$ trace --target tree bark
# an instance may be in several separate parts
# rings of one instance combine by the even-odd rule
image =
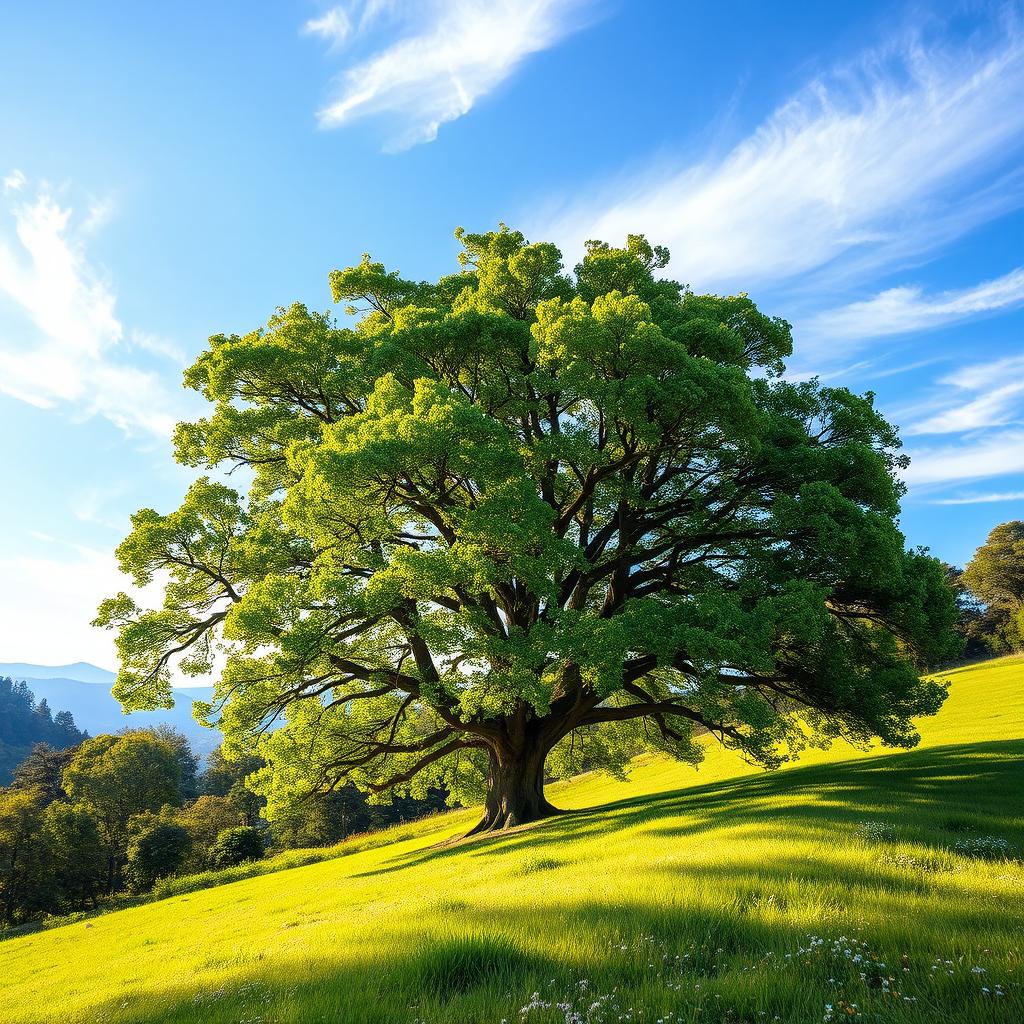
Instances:
[[[466,836],[507,829],[526,824],[560,812],[544,796],[544,763],[549,749],[535,741],[517,749],[504,746],[489,748],[489,766],[483,818]]]

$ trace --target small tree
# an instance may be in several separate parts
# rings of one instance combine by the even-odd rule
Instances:
[[[199,869],[206,867],[212,850],[220,834],[227,829],[245,824],[243,812],[227,797],[203,795],[176,812],[173,820],[187,830],[191,839],[191,855],[189,859],[190,866]]]
[[[1009,521],[995,527],[989,534],[985,544],[978,548],[972,560],[965,568],[962,578],[967,587],[986,607],[986,619],[992,643],[997,649],[1014,650],[1024,648],[1024,521]]]
[[[563,273],[559,250],[504,228],[484,234],[459,233],[462,271],[434,284],[405,280],[369,259],[330,276],[334,297],[360,318],[351,329],[300,305],[278,310],[264,330],[213,338],[185,379],[214,404],[210,418],[177,429],[177,458],[190,466],[251,471],[249,497],[203,477],[169,516],[142,509],[117,556],[139,586],[167,576],[163,608],[145,611],[124,593],[103,603],[96,622],[117,629],[121,668],[114,691],[127,709],[169,706],[171,665],[207,672],[218,640],[230,647],[212,706],[233,753],[260,751],[269,765],[259,775],[271,819],[303,794],[352,782],[374,795],[444,786],[456,799],[472,799],[481,774],[487,778],[481,831],[527,822],[553,812],[543,790],[548,753],[578,732],[617,722],[648,722],[665,748],[691,761],[701,757],[695,734],[707,733],[766,767],[780,763],[779,747],[844,738],[906,747],[918,742],[911,718],[936,712],[946,691],[917,672],[954,652],[952,598],[934,559],[906,549],[895,523],[900,499],[898,436],[865,395],[780,377],[791,343],[789,324],[761,313],[747,296],[701,296],[658,276],[669,254],[634,235],[621,250],[593,241],[572,277]]]
[[[70,804],[63,801],[54,801],[48,805],[42,819],[42,830],[47,842],[52,864],[56,892],[60,901],[73,907],[83,908],[88,903],[96,907],[98,893],[103,889],[107,865],[106,853],[96,817],[88,807]]]
[[[108,864],[106,890],[111,891],[118,887],[129,841],[128,824],[132,817],[147,811],[155,812],[165,804],[180,804],[180,769],[176,748],[148,730],[133,730],[117,735],[102,735],[81,743],[63,774],[64,787],[72,802],[84,804],[92,810],[98,820],[107,851]]]
[[[240,754],[236,749],[231,759],[226,758],[221,744],[208,755],[206,767],[198,783],[202,793],[210,796],[226,797],[244,818],[243,824],[256,825],[260,818],[260,811],[266,804],[265,798],[249,789],[244,782],[247,777],[266,765],[261,756]]]
[[[52,866],[48,845],[41,826],[45,805],[45,795],[39,790],[0,789],[0,919],[9,924],[24,920],[48,908],[52,900]]]
[[[176,822],[163,818],[144,817],[132,831],[127,850],[127,874],[134,891],[145,891],[151,888],[157,879],[172,874],[182,866],[190,848],[191,840],[188,830]]]
[[[258,828],[250,826],[239,826],[224,830],[218,837],[210,853],[211,863],[218,868],[230,867],[249,861],[261,859],[266,851],[262,834]]]
[[[179,784],[181,801],[193,800],[199,793],[198,777],[200,758],[193,750],[189,738],[183,733],[169,724],[161,723],[148,730],[158,739],[168,744],[174,751],[179,769],[180,780]]]
[[[28,756],[15,768],[12,788],[25,790],[36,789],[42,793],[46,802],[65,799],[67,795],[63,787],[63,773],[74,754],[73,749],[59,750],[46,743],[36,743]]]

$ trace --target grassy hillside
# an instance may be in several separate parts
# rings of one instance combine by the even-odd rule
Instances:
[[[131,1021],[218,1022],[336,1021],[609,1024],[613,1022],[819,1022],[824,1020],[1020,1022],[1024,1016],[1024,866],[1003,856],[1003,841],[1024,850],[1024,659],[1004,659],[951,672],[952,694],[940,716],[923,724],[924,742],[913,752],[812,752],[797,765],[772,774],[752,770],[715,747],[699,772],[654,757],[637,763],[627,784],[592,776],[552,788],[554,801],[566,808],[600,807],[594,814],[565,816],[512,834],[438,848],[438,841],[467,828],[474,815],[462,811],[403,828],[401,841],[326,862],[229,884],[0,943],[0,1020],[24,1022]]]

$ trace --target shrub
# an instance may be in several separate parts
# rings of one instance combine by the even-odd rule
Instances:
[[[218,868],[234,867],[247,861],[259,860],[264,856],[265,848],[262,834],[259,829],[251,826],[240,826],[222,830],[210,852],[211,863]]]
[[[188,831],[176,823],[165,820],[159,820],[136,831],[128,847],[128,877],[133,889],[140,891],[149,890],[157,879],[174,873],[182,864],[190,849],[191,841]]]

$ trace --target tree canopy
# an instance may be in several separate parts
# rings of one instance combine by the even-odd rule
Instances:
[[[132,819],[147,812],[156,812],[165,804],[179,804],[181,800],[181,772],[178,749],[171,741],[151,730],[137,729],[114,735],[105,734],[85,741],[74,753],[63,773],[63,786],[70,800],[89,809],[98,820],[108,859],[107,891],[111,891],[118,886],[129,840]]]
[[[962,575],[963,582],[984,605],[991,639],[996,649],[1013,650],[1024,648],[1024,521],[1017,520],[999,524],[990,531],[985,544],[978,548]]]
[[[176,512],[139,511],[117,556],[137,584],[164,583],[164,606],[147,610],[123,593],[102,603],[97,623],[117,629],[121,668],[114,692],[127,710],[169,705],[171,669],[208,673],[219,644],[226,657],[207,716],[218,719],[235,756],[258,750],[268,764],[256,775],[272,816],[298,795],[351,782],[374,794],[443,786],[466,799],[487,779],[482,830],[521,823],[553,811],[543,795],[545,762],[555,746],[631,728],[681,757],[699,760],[698,734],[706,733],[769,767],[809,742],[915,744],[912,717],[936,712],[946,691],[918,673],[953,654],[953,603],[938,562],[906,547],[899,528],[898,432],[875,411],[872,396],[781,377],[792,344],[789,324],[761,313],[747,296],[700,295],[660,276],[669,253],[634,235],[623,249],[592,241],[573,275],[564,272],[559,249],[503,227],[480,235],[458,231],[461,270],[434,283],[406,280],[370,259],[329,276],[334,297],[354,319],[350,326],[299,304],[277,310],[265,327],[243,335],[215,335],[184,378],[214,405],[208,418],[178,426],[178,460],[203,471]],[[234,471],[248,482],[247,494],[227,484]]]

